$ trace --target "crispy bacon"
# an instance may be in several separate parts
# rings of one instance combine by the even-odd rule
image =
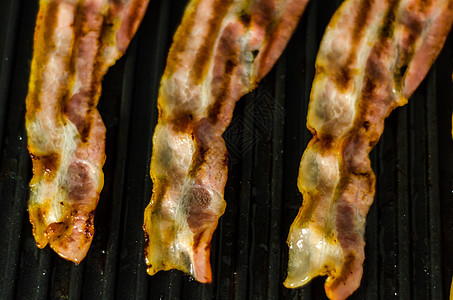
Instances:
[[[35,28],[34,49],[28,93],[26,101],[26,126],[28,137],[28,147],[33,163],[33,177],[30,183],[31,190],[28,209],[35,239],[39,249],[49,244],[62,257],[75,262],[80,262],[86,255],[94,234],[94,213],[103,184],[103,174],[102,169],[105,159],[105,127],[96,108],[101,91],[101,79],[108,69],[124,53],[142,18],[149,0],[40,0],[40,7]]]
[[[452,24],[453,14],[453,0],[423,0],[346,0],[334,15],[325,33],[316,61],[316,74],[312,88],[307,126],[314,136],[301,159],[298,186],[305,199],[296,219],[291,227],[288,239],[289,251],[288,276],[285,282],[286,287],[299,287],[319,275],[328,275],[324,288],[330,299],[345,299],[358,288],[363,271],[365,218],[374,197],[375,187],[375,177],[372,171],[368,154],[378,140],[383,130],[384,120],[395,108],[404,104],[426,75],[441,49]]]
[[[151,175],[154,185],[152,199],[145,212],[144,228],[146,239],[146,259],[148,273],[152,275],[161,270],[178,269],[190,274],[200,282],[211,282],[210,251],[210,242],[219,218],[225,211],[224,188],[227,178],[227,152],[222,135],[231,120],[236,101],[242,96],[255,88],[259,82],[272,67],[286,45],[306,5],[309,0],[244,0],[240,1],[216,0],[192,0],[186,9],[182,22],[177,31],[168,57],[166,69],[162,79],[158,98],[159,120],[154,135]]]

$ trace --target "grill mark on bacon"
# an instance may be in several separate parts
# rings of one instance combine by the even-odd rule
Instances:
[[[162,199],[165,194],[168,190],[169,186],[169,182],[168,178],[159,178],[159,183],[161,184],[156,185],[155,189],[153,189],[153,193],[155,193],[161,197],[157,197],[155,198],[159,200]]]
[[[243,11],[242,11],[239,17],[239,21],[243,24],[245,28],[248,28],[250,25],[251,21],[251,17],[249,12]]]
[[[90,133],[92,127],[94,122],[93,117],[93,110],[96,109],[97,103],[98,102],[93,99],[95,97],[96,93],[95,91],[91,90],[90,90],[87,95],[90,99],[87,104],[86,116],[83,120],[82,124],[80,125],[81,129],[79,132],[81,140],[82,143],[86,143],[88,140]],[[94,71],[93,76],[96,76]]]
[[[259,51],[256,51],[255,60],[256,69],[254,78],[252,78],[251,85],[252,90],[256,85],[270,70],[273,65],[273,62],[277,59],[281,52],[280,49],[280,44],[284,42],[288,38],[287,33],[289,28],[294,28],[297,24],[299,19],[297,14],[291,13],[299,10],[299,4],[300,6],[302,1],[305,6],[308,1],[301,0],[291,1],[286,1],[284,5],[280,5],[274,0],[274,13],[265,29],[265,34],[262,47]],[[286,17],[282,17],[283,14]]]
[[[86,143],[94,122],[92,111],[96,110],[97,103],[99,99],[101,80],[104,74],[102,66],[102,40],[105,34],[108,33],[108,28],[112,26],[106,23],[107,16],[98,15],[94,8],[88,6],[83,8],[79,15],[79,28],[80,32],[76,36],[77,55],[73,56],[74,60],[73,65],[76,69],[80,67],[80,71],[83,71],[84,66],[76,65],[79,58],[91,57],[92,61],[88,66],[92,68],[90,74],[86,74],[82,80],[87,80],[88,77],[91,82],[88,87],[82,87],[81,91],[71,97],[68,102],[70,103],[72,109],[69,111],[68,118],[76,125],[79,132],[82,143]],[[80,39],[88,38],[88,34],[99,32],[96,42],[97,44],[94,50],[90,40],[86,42]],[[95,23],[87,27],[88,21]],[[99,23],[102,18],[102,24],[99,29]],[[89,15],[94,14],[94,16]]]
[[[252,6],[251,17],[252,15],[251,21],[259,27],[266,28],[266,35],[271,36],[273,32],[271,30],[269,33],[269,26],[274,20],[276,13],[275,4],[275,0],[255,0]]]
[[[77,45],[81,34],[83,30],[83,25],[82,18],[74,18],[73,26],[74,38],[73,45],[71,50],[70,57],[71,62],[68,67],[69,69],[69,75],[67,87],[66,92],[63,97],[61,97],[59,102],[60,112],[75,125],[80,132],[81,127],[80,123],[84,122],[77,112],[77,108],[71,108],[67,105],[72,102],[79,104],[79,101],[69,101],[71,96],[70,88],[73,87],[75,80],[76,65],[77,57],[71,52],[74,52],[75,45]],[[75,16],[80,15],[82,9],[80,5],[77,5]],[[79,107],[79,105],[76,106]]]
[[[50,2],[46,4],[47,8],[46,13],[45,11],[45,16],[43,17],[44,21],[43,21],[45,29],[43,33],[43,36],[44,40],[50,42],[45,44],[46,50],[50,50],[54,48],[55,44],[53,38],[54,30],[57,23],[56,24],[56,19],[49,17],[55,15],[57,15],[56,14],[58,10],[58,3],[54,2]],[[48,59],[47,55],[44,59]],[[45,62],[45,60],[42,61]]]
[[[378,44],[381,44],[386,38],[390,38],[393,34],[393,30],[396,16],[395,15],[395,9],[400,2],[400,0],[386,0],[389,6],[385,16],[384,19],[384,23],[382,27],[381,32],[379,39]]]
[[[209,151],[208,147],[204,145],[202,141],[199,140],[199,135],[194,135],[194,138],[196,142],[196,151],[194,155],[191,170],[189,170],[188,174],[191,178],[196,177],[196,173],[199,168],[203,166],[206,162],[206,157]]]
[[[352,272],[353,266],[356,259],[355,255],[353,253],[349,253],[345,258],[345,261],[341,270],[341,272],[338,277],[340,279],[335,281],[331,284],[332,289],[337,289],[344,281],[344,280],[348,278]]]
[[[193,116],[191,113],[185,112],[184,111],[179,113],[175,113],[175,117],[170,120],[171,125],[174,130],[181,132],[191,132],[193,125]]]
[[[50,15],[55,15],[58,9],[58,4],[53,2],[49,2],[46,6],[46,10],[38,13],[36,31],[39,31],[41,26],[45,27],[42,33],[42,37],[39,36],[38,35],[34,42],[40,44],[39,52],[41,53],[38,60],[36,62],[36,66],[45,66],[49,60],[49,56],[41,54],[48,53],[50,53],[52,49],[55,45],[53,41],[53,35],[56,24],[56,19],[47,17]],[[31,92],[31,94],[27,96],[32,100],[33,105],[27,105],[27,113],[30,115],[34,115],[41,107],[41,103],[40,99],[41,95],[41,89],[43,82],[42,73],[38,72],[34,78],[34,84],[35,88],[29,92]]]
[[[445,33],[445,28],[449,26],[451,23],[453,7],[453,1],[444,1],[443,11],[437,18],[430,21],[424,29],[430,28],[429,29],[434,38],[430,39],[424,39],[421,43],[417,43],[416,47],[427,49],[424,51],[416,51],[411,59],[411,61],[404,75],[404,82],[403,93],[407,98],[412,94],[429,70],[429,66],[431,66],[435,59],[442,48],[443,43],[436,43],[436,41],[446,38]],[[437,9],[437,3],[433,3],[432,10]],[[412,65],[416,66],[414,70]]]
[[[88,214],[88,220],[85,221],[86,225],[85,229],[85,233],[84,235],[87,239],[87,240],[91,239],[94,234],[94,221],[95,209]]]
[[[218,34],[221,27],[223,18],[225,17],[232,2],[228,1],[220,0],[216,0],[213,4],[214,9],[211,18],[207,23],[208,29],[203,42],[196,54],[195,63],[194,61],[192,72],[191,70],[190,75],[195,85],[200,84],[203,80],[209,66],[208,62],[214,50],[214,45]]]
[[[434,1],[432,0],[421,0],[416,4],[419,4],[420,10],[420,12],[424,13],[424,12],[428,11],[428,9],[432,6]]]
[[[148,1],[138,0],[129,0],[131,4],[130,4],[123,22],[122,21],[121,27],[118,32],[116,37],[118,42],[118,48],[121,53],[124,53],[126,50],[130,41],[131,41],[134,36],[139,24],[136,20],[137,17],[143,16],[143,13],[146,9]],[[112,24],[109,21],[108,25]]]
[[[239,62],[237,57],[238,45],[236,45],[235,36],[233,29],[230,30],[231,27],[227,27],[219,41],[217,49],[218,51],[217,58],[214,63],[214,68],[224,68],[224,75],[221,82],[216,82],[211,92],[214,99],[213,103],[209,109],[208,118],[211,124],[215,124],[218,120],[225,101],[230,97],[229,92],[231,89],[231,85],[232,77],[236,69]],[[220,65],[224,62],[224,66]]]
[[[405,45],[409,47],[403,47],[400,51],[400,64],[398,67],[405,70],[405,69],[412,59],[412,57],[414,54],[415,47],[415,43],[422,33],[423,27],[422,21],[415,14],[415,12],[409,12],[402,16],[402,25],[405,25],[407,30],[409,31]],[[419,1],[417,7],[419,8],[418,13],[422,14],[426,13],[428,9],[432,7],[433,2],[429,1]],[[398,81],[401,81],[404,72],[395,72],[399,75]]]
[[[375,188],[375,177],[372,171],[368,155],[382,133],[385,119],[393,109],[406,103],[405,97],[409,97],[407,84],[408,70],[401,74],[404,66],[411,66],[417,54],[427,50],[432,56],[424,61],[417,60],[423,76],[425,73],[424,64],[431,64],[439,52],[450,28],[453,17],[452,1],[439,0],[426,3],[419,1],[386,1],[383,7],[383,19],[379,21],[379,31],[362,65],[351,65],[355,68],[364,68],[354,75],[354,89],[338,87],[338,90],[354,98],[354,102],[342,102],[344,95],[334,92],[325,96],[316,90],[325,88],[325,82],[316,78],[328,75],[332,77],[332,71],[326,69],[324,58],[337,50],[331,47],[330,41],[348,34],[352,37],[355,33],[354,27],[340,27],[335,29],[335,24],[340,23],[341,18],[347,18],[347,12],[357,1],[347,0],[333,18],[321,45],[319,57],[323,59],[317,67],[309,109],[309,118],[307,125],[315,135],[309,144],[302,159],[298,184],[304,198],[303,206],[291,228],[288,243],[290,247],[288,277],[284,285],[291,287],[303,285],[313,277],[324,274],[328,275],[325,286],[327,296],[332,299],[345,299],[359,286],[363,270],[364,250],[363,232],[365,228],[365,218],[373,199]],[[323,127],[319,123],[325,122],[314,119],[313,109],[319,107],[321,102],[324,108],[337,105],[352,105],[355,109],[351,126],[328,142],[322,141],[332,127]],[[364,45],[359,44],[351,50],[350,57],[361,50]],[[362,32],[374,38],[374,29],[371,27]],[[339,245],[329,237],[332,232],[336,235]],[[413,86],[418,85],[423,77],[414,77],[420,81],[410,82]],[[425,13],[412,14],[417,7]],[[337,116],[342,127],[341,111],[333,111],[341,114]],[[315,246],[321,243],[324,250],[320,251]],[[361,90],[356,92],[358,82]],[[345,64],[350,64],[351,60],[347,59]],[[334,223],[334,232],[330,229]],[[379,14],[370,17],[377,18]],[[375,2],[378,6],[383,3]],[[310,170],[312,166],[316,171]]]
[[[92,103],[95,102],[90,100],[87,104],[87,107],[86,114],[85,118],[80,118],[81,122],[79,124],[78,129],[82,143],[87,143],[88,139],[93,123],[93,119],[92,112],[95,107],[97,103]],[[84,95],[80,95],[80,97],[89,97],[91,100],[95,93],[91,91],[87,93],[89,94]]]
[[[181,60],[177,54],[177,53],[181,53],[186,49],[189,37],[190,37],[190,30],[195,23],[196,9],[188,7],[184,15],[183,21],[187,26],[179,26],[175,34],[178,38],[174,40],[167,59],[166,70],[169,74],[173,74],[177,68],[178,65],[180,65]],[[202,0],[198,0],[198,1],[194,2],[193,5],[195,7],[197,2]],[[188,3],[190,5],[193,3]]]
[[[345,65],[341,68],[339,73],[336,79],[338,86],[347,89],[352,78],[351,71],[349,66],[355,63],[355,51],[357,48],[359,42],[363,36],[367,24],[369,20],[369,14],[372,6],[373,0],[363,1],[360,4],[360,5],[354,21],[354,27],[352,31],[352,37],[351,41],[352,49]]]
[[[179,269],[190,274],[201,282],[210,282],[212,277],[210,263],[210,242],[219,218],[225,210],[223,194],[226,181],[228,156],[222,134],[231,119],[235,103],[241,96],[254,88],[280,55],[305,7],[307,0],[281,0],[277,6],[274,0],[239,1],[217,0],[192,0],[187,6],[181,26],[177,29],[162,80],[158,98],[159,120],[153,140],[153,154],[150,173],[154,186],[153,196],[145,211],[144,230],[147,239],[145,253],[148,273],[152,275],[161,270]],[[169,176],[169,181],[161,181],[162,176]],[[277,7],[282,8],[281,14],[277,15]],[[200,12],[206,13],[204,19]],[[260,5],[267,5],[261,10]]]
[[[195,249],[198,248],[202,241],[203,237],[203,231],[202,233],[198,233],[194,235],[194,244],[193,248]],[[206,247],[208,247],[207,245]]]
[[[413,43],[418,35],[422,32],[423,26],[420,19],[418,19],[414,16],[409,13],[402,17],[404,18],[402,24],[406,25],[409,30],[410,30],[412,38],[409,41]]]
[[[46,231],[46,235],[51,239],[55,237],[56,238],[58,239],[62,237],[63,233],[63,231],[67,229],[69,227],[64,223],[66,222],[56,222],[49,225]]]
[[[409,15],[402,23],[407,26],[407,28],[409,31],[406,41],[405,45],[408,45],[408,47],[402,47],[400,51],[400,62],[398,66],[396,66],[400,69],[395,72],[397,84],[401,85],[402,84],[401,80],[407,66],[407,62],[410,61],[411,57],[413,54],[414,48],[413,46],[419,37],[422,32],[422,25],[419,19],[415,18],[415,16],[411,16]]]
[[[86,165],[77,162],[73,162],[69,167],[68,173],[69,189],[69,199],[72,201],[81,201],[89,197],[89,194],[95,192],[95,188],[93,185]]]
[[[44,222],[44,218],[41,208],[36,208],[38,209],[31,210],[29,211],[30,217],[30,221],[33,227],[32,231],[36,241],[37,246],[42,249],[46,246],[48,242],[46,237],[44,236],[46,228],[43,228],[43,226],[39,226],[37,225],[43,222]]]
[[[252,17],[251,19],[252,25],[257,25],[257,27],[262,27],[266,29],[265,32],[264,41],[267,45],[260,51],[259,55],[260,65],[260,70],[256,73],[261,74],[266,67],[266,62],[271,54],[272,44],[275,40],[274,36],[279,34],[277,21],[275,19],[276,15],[275,6],[275,0],[259,0],[254,3],[252,11],[251,10]],[[262,77],[258,78],[261,79]]]
[[[50,153],[46,155],[35,155],[31,154],[31,159],[32,157],[34,172],[35,172],[39,174],[43,174],[43,180],[49,181],[54,179],[56,174],[55,173],[59,166],[60,160],[60,155],[57,153]]]
[[[188,224],[190,228],[193,232],[197,232],[205,226],[207,222],[206,221],[211,219],[216,216],[211,212],[205,210],[205,207],[209,206],[211,201],[211,196],[208,191],[207,191],[202,188],[193,188],[184,196],[183,205],[188,208],[187,217]],[[197,248],[198,244],[194,243],[194,248]]]
[[[79,132],[81,140],[82,143],[86,143],[88,140],[89,135],[93,124],[93,120],[92,111],[95,106],[98,103],[92,103],[95,102],[90,100],[87,104],[87,106],[86,117],[82,119],[82,121],[80,125]],[[95,92],[91,91],[88,93],[88,97],[92,98]]]
[[[358,42],[362,37],[365,32],[366,24],[367,26],[370,11],[373,4],[374,0],[369,0],[367,1],[363,1],[358,5],[360,5],[354,23],[355,25],[352,31],[352,44],[354,47],[353,49],[356,49]]]

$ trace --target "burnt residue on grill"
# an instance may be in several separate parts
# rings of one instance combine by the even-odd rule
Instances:
[[[287,250],[286,239],[290,225],[297,213],[302,200],[296,184],[300,158],[312,134],[305,128],[307,107],[314,73],[314,64],[320,41],[326,26],[341,1],[311,0],[291,41],[277,64],[256,90],[238,102],[232,121],[233,132],[225,136],[230,153],[228,181],[225,190],[226,210],[220,221],[212,242],[213,283],[203,285],[178,271],[160,272],[152,277],[147,275],[143,252],[145,239],[142,227],[144,209],[151,196],[152,186],[149,174],[153,130],[157,120],[157,92],[174,32],[180,22],[187,0],[151,0],[142,25],[124,57],[104,77],[99,109],[107,129],[106,146],[105,183],[96,212],[94,240],[86,258],[79,266],[64,260],[47,248],[41,250],[36,247],[26,207],[32,162],[28,153],[24,126],[25,106],[35,21],[39,1],[5,0],[0,3],[0,299],[324,299],[323,278],[315,279],[305,287],[292,290],[283,287],[282,282],[286,274]],[[360,287],[350,299],[444,299],[448,298],[453,270],[453,144],[451,136],[453,41],[451,34],[437,61],[426,78],[405,107],[396,109],[386,121],[384,133],[370,156],[376,177],[376,196],[367,218],[364,273]],[[42,167],[53,168],[51,161],[46,157]]]

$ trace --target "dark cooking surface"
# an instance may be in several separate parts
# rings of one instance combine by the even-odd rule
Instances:
[[[32,39],[38,0],[0,0],[0,299],[147,299],[324,299],[323,278],[318,278],[306,287],[294,290],[285,289],[282,284],[286,272],[287,250],[285,241],[290,226],[303,200],[296,187],[299,160],[311,136],[305,128],[306,113],[318,45],[327,24],[341,0],[312,0],[284,54],[257,90],[239,102],[231,125],[225,134],[231,158],[225,197],[228,204],[226,212],[221,219],[212,243],[213,284],[203,286],[177,271],[162,272],[151,278],[145,271],[142,224],[143,211],[151,196],[152,186],[148,175],[153,131],[156,121],[156,102],[158,86],[174,31],[179,23],[186,1],[152,0],[142,25],[127,53],[105,77],[99,108],[107,128],[107,161],[104,168],[105,184],[95,218],[96,234],[87,257],[79,266],[61,259],[48,248],[40,251],[35,245],[26,209],[31,163],[27,152],[24,125],[25,102],[32,51]],[[371,155],[377,178],[377,193],[369,214],[366,231],[366,258],[361,286],[351,299],[447,299],[453,271],[453,144],[450,133],[453,96],[451,77],[452,67],[452,38],[451,34],[438,60],[407,106],[394,112],[388,120],[381,140]]]

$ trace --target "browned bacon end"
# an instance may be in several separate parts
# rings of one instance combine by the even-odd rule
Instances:
[[[103,184],[103,175],[102,168],[105,158],[105,127],[96,108],[101,91],[101,81],[108,68],[124,53],[138,26],[145,12],[148,0],[125,0],[121,1],[105,0],[41,0],[35,29],[34,48],[28,95],[26,101],[26,126],[28,137],[28,147],[33,163],[33,177],[30,183],[31,190],[28,208],[34,236],[38,246],[42,248],[48,244],[62,257],[75,262],[80,262],[86,255],[94,234],[94,214]]]
[[[325,285],[326,295],[332,299],[345,299],[359,287],[363,270],[365,217],[374,198],[375,186],[375,177],[372,171],[368,154],[377,142],[383,130],[385,118],[398,106],[404,105],[425,76],[441,49],[452,24],[453,14],[453,0],[422,1],[418,0],[391,0],[387,1],[367,0],[347,0],[335,13],[325,33],[316,61],[316,74],[313,84],[309,106],[307,126],[314,136],[304,153],[300,165],[298,185],[304,199],[301,209],[290,229],[288,238],[289,252],[288,276],[284,284],[288,287],[297,287],[305,284],[318,275],[328,275]]]
[[[256,0],[252,1],[204,0],[192,0],[187,6],[182,22],[177,31],[168,57],[166,69],[162,79],[158,98],[159,120],[154,133],[151,175],[154,185],[152,199],[145,212],[144,227],[146,242],[145,251],[148,273],[152,275],[161,270],[178,269],[190,274],[200,282],[210,282],[212,277],[210,263],[210,242],[219,218],[225,211],[224,188],[227,178],[227,152],[222,135],[231,120],[236,101],[242,96],[255,88],[258,83],[270,70],[286,45],[305,7],[308,0]]]

